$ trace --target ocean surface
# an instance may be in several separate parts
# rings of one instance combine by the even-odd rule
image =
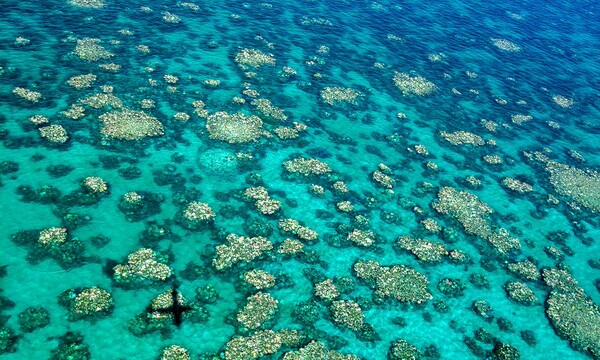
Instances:
[[[600,4],[594,1],[346,1],[227,1],[2,0],[0,26],[0,359],[573,359],[600,358]]]

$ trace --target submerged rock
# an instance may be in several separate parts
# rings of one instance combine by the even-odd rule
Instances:
[[[46,326],[50,323],[50,313],[43,307],[28,307],[18,315],[18,320],[20,328],[25,332],[31,332],[38,329],[42,328]]]

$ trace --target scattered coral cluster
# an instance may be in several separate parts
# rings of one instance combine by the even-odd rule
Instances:
[[[444,244],[420,239],[414,239],[407,236],[403,236],[398,239],[396,243],[399,248],[409,251],[415,255],[420,260],[426,262],[437,262],[441,261],[443,257],[449,254]]]
[[[277,200],[270,198],[267,190],[263,187],[255,187],[253,188],[247,188],[244,192],[244,197],[249,200],[254,202],[255,207],[263,214],[268,215],[272,215],[279,211],[281,206],[281,202]]]
[[[499,253],[505,254],[511,251],[520,249],[520,243],[518,239],[511,237],[507,230],[502,228],[497,230],[493,230],[488,218],[493,211],[488,205],[479,200],[477,196],[465,191],[459,191],[450,187],[443,187],[438,193],[438,201],[432,204],[433,208],[437,211],[444,214],[449,214],[461,224],[467,233],[486,239]]]
[[[136,140],[148,137],[159,136],[164,135],[164,128],[161,122],[155,118],[141,111],[136,111],[124,109],[122,110],[109,112],[104,114],[99,117],[103,125],[100,131],[102,135],[119,140]]]
[[[94,62],[109,59],[115,56],[113,53],[109,52],[106,48],[99,44],[103,42],[99,39],[95,38],[87,38],[87,37],[76,41],[77,42],[75,50],[75,55],[76,55],[83,60]],[[85,1],[81,1],[82,3]]]
[[[164,260],[157,253],[150,249],[146,248],[142,248],[132,253],[128,256],[126,264],[119,264],[114,267],[114,279],[117,283],[125,285],[142,285],[149,282],[164,281],[172,275],[171,269],[163,262]]]
[[[318,236],[317,232],[305,226],[300,225],[300,223],[296,220],[287,218],[289,219],[283,219],[279,221],[279,229],[285,233],[292,234],[305,241],[311,241],[316,240]]]
[[[431,94],[437,90],[437,86],[423,77],[421,76],[412,76],[406,73],[395,72],[393,79],[393,81],[397,88],[401,91],[403,95],[410,95],[425,96]]]
[[[360,93],[350,88],[330,87],[325,87],[321,92],[321,97],[324,102],[330,105],[333,105],[340,102],[355,103],[356,101],[361,95]]]
[[[245,306],[237,315],[237,320],[247,329],[255,329],[260,327],[274,315],[278,307],[278,301],[269,294],[264,292],[259,292],[249,297]]]
[[[270,55],[266,54],[259,50],[255,49],[250,49],[246,48],[238,52],[235,57],[235,61],[240,67],[247,68],[258,68],[265,65],[275,65],[276,62],[274,57]]]
[[[273,244],[264,237],[246,237],[234,234],[229,234],[226,239],[227,243],[226,244],[218,245],[216,248],[217,257],[213,261],[213,266],[218,270],[225,270],[240,262],[250,262],[261,255],[266,251],[272,250]]]
[[[263,132],[262,128],[263,122],[259,117],[254,115],[248,116],[242,113],[229,114],[221,111],[208,116],[206,126],[211,138],[227,142],[233,144],[252,142],[258,140]]]
[[[377,261],[360,261],[355,263],[353,268],[358,278],[363,279],[375,289],[375,295],[382,298],[390,297],[403,302],[415,303],[420,304],[433,298],[428,289],[428,280],[423,274],[409,267],[401,265],[391,266],[381,266]]]
[[[283,166],[286,171],[292,173],[296,173],[300,174],[304,176],[319,175],[329,173],[332,171],[329,166],[325,163],[316,159],[312,158],[303,158],[302,157],[289,160],[284,162]]]

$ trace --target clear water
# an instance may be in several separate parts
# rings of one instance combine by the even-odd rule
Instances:
[[[65,332],[80,333],[93,359],[155,359],[164,347],[174,344],[187,348],[194,358],[222,353],[227,342],[237,335],[249,336],[234,319],[252,291],[240,288],[240,275],[255,267],[292,282],[266,291],[279,301],[277,314],[262,329],[295,329],[309,337],[264,358],[279,358],[315,339],[335,350],[368,359],[385,359],[392,341],[404,339],[424,353],[433,343],[443,359],[467,359],[490,356],[493,344],[477,343],[487,351],[477,356],[462,341],[482,327],[499,340],[516,348],[524,359],[576,359],[588,357],[556,333],[544,311],[549,288],[540,280],[528,283],[539,300],[529,307],[509,300],[502,285],[517,278],[505,269],[505,263],[531,259],[541,268],[565,266],[592,300],[600,303],[598,272],[600,223],[597,212],[579,205],[579,211],[569,206],[573,199],[556,191],[542,165],[523,157],[523,151],[545,151],[552,160],[582,169],[597,170],[600,163],[600,116],[598,90],[600,43],[598,4],[590,1],[568,2],[508,1],[501,4],[470,1],[271,1],[267,2],[199,1],[199,11],[175,2],[108,1],[102,9],[84,9],[62,0],[41,2],[4,0],[0,17],[0,129],[4,132],[0,146],[0,160],[18,163],[18,171],[0,174],[1,245],[0,264],[5,266],[1,295],[15,304],[2,306],[0,324],[18,336],[15,345],[0,357],[8,359],[49,359]],[[154,99],[156,107],[145,111],[163,123],[165,135],[136,141],[108,140],[101,135],[99,116],[108,110],[86,107],[86,116],[74,122],[60,114],[81,99],[102,91],[100,85],[110,85],[127,109],[140,110],[140,99]],[[431,205],[442,185],[469,191],[496,210],[491,221],[521,240],[522,249],[500,258],[484,240],[468,235],[452,217],[436,212]],[[192,301],[197,287],[210,284],[220,293],[218,302],[206,306],[210,319],[204,323],[183,322],[180,328],[170,324],[166,331],[137,336],[128,331],[127,322],[145,310],[152,299],[170,288],[175,277],[182,295]],[[377,260],[383,265],[408,265],[426,275],[433,299],[420,306],[404,305],[395,300],[367,306],[373,292],[351,270],[357,260]],[[169,224],[174,236],[152,245],[153,250],[168,253],[173,276],[168,281],[133,289],[119,287],[110,276],[110,267],[141,247],[140,235],[150,221]],[[75,266],[61,266],[54,260],[31,252],[37,245],[21,246],[10,239],[17,231],[62,227],[60,213],[67,211],[90,216],[92,220],[68,232],[85,245],[84,258]],[[332,320],[326,301],[316,298],[306,270],[312,268],[328,278],[351,277],[356,286],[339,298],[361,302],[366,323],[373,325],[379,339],[366,342]],[[210,264],[217,246],[224,242],[224,234],[252,235],[247,225],[257,218],[275,229],[268,237],[276,248],[254,262],[220,273]],[[192,101],[203,100],[210,114],[223,110],[263,116],[263,129],[272,133],[255,142],[233,145],[209,137],[205,119],[194,115]],[[419,221],[428,218],[458,232],[458,240],[445,246],[465,252],[472,262],[427,264],[393,245],[403,234],[445,243],[447,237],[425,231]],[[64,290],[98,286],[112,293],[115,307],[109,315],[73,321],[57,299]],[[319,233],[319,241],[304,244],[323,260],[315,264],[277,256],[277,247],[288,236],[276,230],[278,218],[294,218]],[[192,188],[199,192],[193,199],[209,204],[216,214],[213,226],[192,232],[174,222],[186,204],[175,201]],[[117,206],[124,193],[143,190],[165,196],[159,212],[141,221],[129,222]],[[262,216],[242,195],[251,174],[259,174],[273,199],[281,201],[281,210],[274,216]],[[334,246],[332,238],[347,235],[338,225],[353,227],[353,217],[360,214],[367,218],[377,239],[374,247]],[[326,161],[333,173],[310,181],[287,177],[281,163],[299,156]],[[110,191],[95,204],[83,206],[66,203],[64,196],[80,188],[81,179],[95,175],[107,181]],[[394,71],[422,76],[438,86],[429,96],[404,95],[393,83]],[[69,141],[62,145],[50,145],[27,119],[38,114],[67,129]],[[277,64],[261,66],[251,78],[234,61],[244,47],[273,55]],[[114,58],[93,62],[82,60],[74,54],[77,38],[98,38]],[[20,328],[17,315],[30,306],[42,306],[50,313],[50,325],[27,334]],[[25,201],[17,190],[21,185],[38,189],[46,184],[58,188],[63,196],[52,205]],[[248,86],[283,110],[288,120],[266,119],[242,92]],[[478,317],[470,307],[474,300],[486,300],[494,307],[494,317],[509,319],[514,329],[506,332]],[[497,143],[479,147],[450,145],[439,132],[469,131]],[[325,87],[351,88],[362,94],[355,104],[328,104],[319,97]],[[298,304],[313,298],[323,305],[319,320],[306,327],[291,315]],[[560,263],[544,253],[551,232],[566,232],[565,246],[572,249]],[[395,183],[393,194],[388,194],[370,178],[381,162],[389,167]],[[505,177],[517,177],[534,186],[532,194],[515,195],[500,184]],[[291,126],[296,121],[309,127],[294,140],[279,140],[272,132],[278,126]],[[438,281],[448,277],[460,280],[466,287],[462,296],[450,297],[437,288]],[[98,77],[91,87],[79,91],[66,83],[70,77],[90,73]],[[15,86],[42,93],[43,98],[34,104],[12,94]],[[232,167],[229,158],[240,151],[254,156],[248,167]],[[208,270],[207,277],[186,278],[182,272],[192,263]],[[486,275],[490,289],[479,289],[468,281],[471,273]],[[61,163],[74,169],[63,177],[52,177],[47,168]],[[337,179],[347,182],[350,194],[334,194],[330,185]],[[498,48],[491,39],[504,39],[520,47],[515,53]],[[351,215],[336,210],[337,202],[349,199],[356,209]],[[142,175],[129,180],[118,171],[135,164]],[[163,75],[177,75],[176,93],[169,93]],[[402,221],[393,225],[382,220],[384,211],[397,213]],[[467,187],[463,179],[471,174],[483,182],[477,189]],[[308,191],[311,183],[323,185],[326,193],[318,198]],[[500,155],[503,165],[491,165],[481,160],[484,155]],[[520,335],[523,330],[532,330],[538,344],[527,344]],[[97,65],[109,62],[122,66],[119,72],[102,71]],[[534,119],[519,125],[510,121],[514,114],[530,115]],[[164,184],[157,172],[167,170],[178,185]],[[451,310],[443,314],[432,307],[435,300],[444,300]],[[557,94],[574,101],[565,109],[552,100]],[[431,155],[421,157],[407,150],[423,144]],[[179,16],[180,23],[167,23],[161,19],[166,11]],[[499,124],[493,133],[480,124],[482,118]],[[91,241],[98,234],[111,240],[98,248]],[[178,111],[192,115],[188,122],[173,120]],[[216,89],[202,84],[208,78],[222,81]],[[284,65],[295,69],[296,76],[281,76]],[[435,162],[439,171],[426,170],[425,161]],[[561,200],[558,206],[545,201],[550,194]],[[584,163],[569,155],[571,149],[585,157]],[[235,95],[247,99],[243,105],[231,102]],[[136,50],[137,45],[148,45],[149,54]],[[26,44],[14,43],[19,36],[31,40]],[[112,155],[117,160],[113,167],[105,160]],[[406,327],[392,320],[404,317]],[[424,192],[422,182],[432,185]],[[311,327],[323,332],[317,337]]]

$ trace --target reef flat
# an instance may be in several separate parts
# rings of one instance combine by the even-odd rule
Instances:
[[[599,4],[592,2],[566,2],[384,1],[177,1],[54,0],[4,2],[0,19],[0,359],[316,360],[321,359],[600,359],[600,64]]]

